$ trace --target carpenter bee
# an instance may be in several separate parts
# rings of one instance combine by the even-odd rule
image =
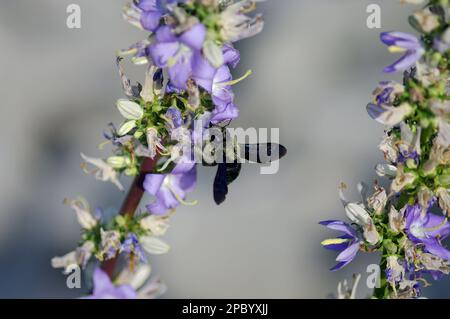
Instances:
[[[275,143],[239,144],[235,138],[232,138],[225,127],[213,127],[210,141],[207,143],[210,149],[209,156],[203,157],[203,165],[208,166],[217,166],[217,170],[214,181],[213,188],[214,200],[218,206],[224,202],[228,193],[228,186],[236,180],[239,176],[242,168],[242,164],[246,162],[254,163],[267,164],[280,159],[286,155],[287,149],[282,145]]]

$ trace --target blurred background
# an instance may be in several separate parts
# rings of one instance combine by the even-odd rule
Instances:
[[[384,129],[366,116],[365,107],[377,82],[389,78],[380,71],[394,59],[378,41],[379,30],[368,29],[366,7],[373,2],[382,7],[382,30],[410,31],[405,18],[415,8],[390,0],[271,0],[258,5],[266,20],[266,30],[257,37],[238,43],[243,58],[237,76],[252,68],[254,76],[235,87],[241,117],[233,125],[245,127],[280,128],[282,142],[290,150],[277,175],[260,175],[258,166],[245,166],[241,178],[233,184],[227,201],[220,207],[215,206],[212,196],[213,169],[200,169],[198,190],[189,198],[200,200],[197,207],[181,207],[173,219],[166,240],[173,246],[170,254],[151,258],[154,274],[160,276],[168,286],[167,298],[326,298],[336,291],[337,283],[357,272],[362,272],[363,289],[368,264],[377,262],[377,256],[360,254],[350,266],[336,273],[328,272],[337,254],[321,249],[320,241],[333,234],[317,224],[320,220],[345,217],[336,189],[341,181],[349,184],[349,198],[359,200],[355,185],[361,180],[369,184],[375,179],[373,167],[383,159],[377,147]],[[72,211],[61,203],[65,197],[85,196],[94,207],[117,208],[124,197],[110,184],[102,184],[80,170],[80,152],[99,157],[108,155],[96,149],[108,122],[120,123],[121,117],[115,109],[115,101],[123,96],[115,64],[115,51],[145,37],[143,33],[124,22],[120,15],[124,0],[0,0],[0,121],[2,128],[0,170],[0,298],[56,298],[79,297],[84,291],[66,289],[66,277],[50,267],[50,259],[74,249],[80,230]],[[79,4],[82,10],[82,29],[66,28],[66,8],[71,3]],[[449,297],[450,277],[425,290],[426,297]],[[135,67],[130,69],[134,80],[141,80],[143,69]],[[358,297],[364,297],[369,291],[361,289]]]

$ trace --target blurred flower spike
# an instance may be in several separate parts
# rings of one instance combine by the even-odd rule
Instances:
[[[403,72],[403,84],[390,81],[383,82],[375,89],[373,99],[366,107],[371,118],[384,125],[386,132],[379,146],[386,162],[377,165],[375,171],[380,177],[388,179],[389,188],[385,189],[375,182],[373,194],[369,193],[364,185],[360,184],[361,202],[344,204],[346,213],[352,224],[335,221],[321,222],[324,226],[343,232],[342,236],[322,243],[325,247],[341,252],[337,259],[339,263],[332,271],[347,265],[355,256],[357,251],[381,253],[381,286],[374,291],[373,298],[420,298],[424,287],[430,279],[438,280],[450,273],[450,252],[445,246],[444,240],[450,235],[450,224],[448,217],[450,206],[450,101],[448,80],[450,73],[450,28],[449,20],[450,4],[447,0],[402,0],[411,4],[426,4],[411,15],[409,21],[418,35],[400,32],[385,32],[381,34],[381,41],[388,46],[390,52],[403,54],[401,58],[384,69],[385,73]]]

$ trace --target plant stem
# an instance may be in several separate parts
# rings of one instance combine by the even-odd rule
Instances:
[[[138,207],[145,192],[143,185],[144,180],[146,175],[150,173],[155,169],[158,157],[153,158],[155,159],[145,158],[142,164],[139,175],[135,177],[132,185],[121,207],[120,214],[125,215],[132,217],[135,213]],[[117,255],[115,258],[102,262],[102,268],[109,276],[112,280],[117,262]]]

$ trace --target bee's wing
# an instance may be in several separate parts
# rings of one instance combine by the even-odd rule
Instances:
[[[277,160],[285,156],[287,152],[287,150],[283,145],[275,143],[263,143],[259,144],[251,144],[239,145],[239,155],[241,159],[245,159],[251,162],[266,164]]]

